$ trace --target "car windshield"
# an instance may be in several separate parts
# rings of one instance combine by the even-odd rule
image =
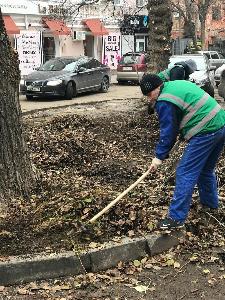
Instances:
[[[38,69],[41,71],[59,71],[63,70],[68,71],[72,71],[74,70],[77,63],[77,61],[65,60],[49,60]]]
[[[197,71],[205,71],[207,69],[207,65],[205,60],[203,56],[187,56],[189,57],[181,56],[175,56],[177,57],[172,57],[170,58],[170,62],[168,67],[170,68],[170,67],[174,66],[175,63],[188,60],[190,59],[194,60],[197,66]]]
[[[120,64],[135,64],[140,63],[140,60],[141,56],[139,55],[132,54],[134,55],[124,55],[121,59],[119,63]]]

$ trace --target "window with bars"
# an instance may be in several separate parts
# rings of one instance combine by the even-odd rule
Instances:
[[[123,0],[114,0],[114,2],[113,2],[115,6],[123,6]]]
[[[136,0],[136,6],[139,7],[144,7],[146,3],[146,1],[144,0]]]

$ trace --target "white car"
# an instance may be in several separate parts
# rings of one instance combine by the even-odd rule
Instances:
[[[199,53],[204,54],[206,55],[209,60],[211,66],[216,66],[214,67],[218,68],[224,64],[225,64],[225,57],[220,53],[216,51],[198,51]]]
[[[221,75],[223,70],[225,70],[225,64],[224,64],[221,66],[217,69],[216,68],[215,75],[215,79],[216,85],[218,88],[218,86],[220,82]]]
[[[197,71],[196,71],[189,76],[189,81],[195,82],[197,86],[201,88],[211,96],[214,97],[214,91],[215,81],[214,77],[215,67],[211,66],[210,66],[208,58],[203,54],[185,54],[181,55],[174,55],[170,57],[170,59],[169,68],[173,66],[177,62],[185,61],[191,59],[196,63],[197,67]]]

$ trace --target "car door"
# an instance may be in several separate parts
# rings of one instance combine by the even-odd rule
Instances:
[[[88,58],[84,57],[79,60],[77,64],[77,68],[76,73],[77,71],[76,80],[77,90],[81,92],[87,89],[88,89],[91,84],[91,80],[89,71]]]
[[[96,59],[92,59],[91,63],[92,71],[93,69],[94,79],[94,83],[95,87],[100,87],[102,82],[102,80],[104,76],[104,74],[105,74],[103,65],[97,60]]]
[[[89,82],[89,88],[95,88],[99,85],[98,83],[100,79],[100,70],[97,66],[97,60],[93,59],[95,58],[90,58],[87,65],[88,66]]]

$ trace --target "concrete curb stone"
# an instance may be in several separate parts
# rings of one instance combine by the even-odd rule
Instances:
[[[121,261],[126,262],[146,256],[147,255],[146,238],[138,238],[132,239],[128,238],[124,238],[119,244],[109,244],[107,248],[100,250],[90,252],[90,256],[92,268],[92,271],[95,272],[108,269],[117,265]]]
[[[66,276],[80,274],[84,272],[84,270],[80,262],[80,260],[87,271],[91,269],[90,259],[89,255],[83,255],[79,258],[73,254],[75,253],[71,251],[62,254],[40,255],[35,255],[32,257],[12,257],[9,261],[0,263],[0,285],[10,285],[15,283],[28,282],[35,280],[53,278],[62,276]]]
[[[150,255],[153,256],[163,252],[177,245],[181,242],[184,237],[184,233],[181,231],[173,231],[169,234],[155,235],[148,236],[146,237],[148,245],[150,251]]]
[[[180,231],[176,232],[171,232],[171,234],[158,234],[148,235],[138,238],[123,238],[116,242],[110,242],[101,246],[99,249],[93,249],[85,253],[78,255],[71,251],[59,254],[54,254],[44,255],[44,254],[25,256],[11,257],[6,261],[0,263],[0,285],[10,285],[37,280],[55,278],[64,276],[77,275],[86,272],[96,272],[114,267],[121,261],[126,262],[142,258],[148,255],[154,256],[153,255],[161,253],[166,250],[179,244],[181,239],[185,236],[185,231]]]

